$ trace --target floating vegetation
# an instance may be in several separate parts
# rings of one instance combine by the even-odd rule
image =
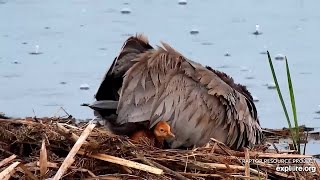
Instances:
[[[248,72],[249,70],[249,68],[244,66],[241,66],[240,69],[241,72]]]
[[[190,29],[190,34],[195,35],[199,34],[199,30],[195,28],[194,27],[191,31]]]
[[[178,3],[180,5],[187,5],[187,0],[179,0]]]
[[[255,79],[255,77],[253,76],[246,76],[245,79],[252,80],[250,79]]]
[[[17,61],[13,61],[12,64],[21,64],[21,62]]]
[[[272,82],[268,83],[266,85],[268,89],[276,89],[276,84]]]
[[[233,66],[228,65],[223,65],[221,66],[216,67],[222,69],[230,68]]]
[[[18,78],[22,76],[18,74],[11,74],[7,75],[4,75],[1,77],[9,79],[14,78]]]
[[[320,114],[320,105],[318,105],[319,110],[318,110],[314,113],[319,114]]]
[[[131,13],[131,9],[129,8],[123,8],[122,10],[121,8],[121,13],[124,14],[130,14]]]
[[[285,59],[285,55],[281,54],[277,54],[274,59],[280,61],[286,60]]]
[[[267,54],[267,47],[268,46],[264,45],[264,50],[259,53],[263,55]]]
[[[121,34],[121,36],[128,37],[129,36],[133,36],[135,34],[129,33],[125,33]]]
[[[99,50],[106,51],[108,49],[106,48],[99,48]]]
[[[62,104],[52,103],[46,103],[48,104],[44,104],[43,106],[52,107],[62,107],[63,105]]]
[[[301,72],[298,74],[305,75],[309,75],[313,73],[309,72]]]
[[[213,43],[209,42],[202,42],[201,45],[213,45]]]
[[[87,84],[81,84],[80,86],[80,90],[89,90],[90,86]]]
[[[253,95],[252,97],[254,102],[259,102],[260,101],[258,97]]]

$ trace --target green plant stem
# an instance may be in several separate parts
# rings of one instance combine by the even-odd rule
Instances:
[[[272,74],[276,87],[279,97],[280,100],[285,114],[290,131],[292,137],[295,150],[298,150],[297,146],[298,146],[297,142],[296,141],[296,137],[294,131],[293,132],[292,127],[288,112],[285,104],[283,98],[277,78],[275,72],[271,57],[269,51],[267,51],[268,57],[269,62]]]
[[[295,132],[296,137],[295,138],[297,142],[298,151],[300,154],[300,145],[299,128],[297,116],[295,100],[293,87],[291,79],[290,71],[287,59],[287,57],[285,57],[286,67],[288,83],[289,90],[291,103],[292,107],[292,109],[294,120],[295,127],[296,133]]]

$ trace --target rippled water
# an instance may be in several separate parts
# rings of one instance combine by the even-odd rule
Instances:
[[[129,35],[141,32],[148,36],[152,45],[158,44],[161,40],[168,43],[188,57],[205,65],[209,65],[230,74],[237,82],[247,85],[249,89],[260,101],[256,103],[262,126],[270,128],[280,128],[287,125],[275,90],[268,89],[265,84],[272,82],[272,78],[266,54],[260,54],[268,49],[274,57],[280,52],[288,57],[292,73],[298,112],[300,122],[309,126],[320,127],[320,114],[314,113],[319,110],[320,99],[317,94],[320,90],[318,49],[320,26],[320,0],[284,0],[280,1],[272,0],[231,0],[219,1],[215,0],[191,1],[185,6],[178,5],[177,1],[171,0],[136,0],[124,1],[98,0],[94,1],[84,0],[63,1],[19,0],[0,0],[0,111],[13,116],[26,116],[33,115],[33,110],[37,116],[50,116],[62,105],[69,113],[79,118],[89,118],[93,116],[91,110],[78,106],[82,103],[94,101],[93,96],[110,64],[119,51],[123,43]],[[274,61],[285,94],[287,94],[284,61]],[[258,23],[263,34],[258,36],[252,35]],[[80,84],[89,84],[90,89],[86,91],[80,90]],[[120,14],[122,8],[129,8],[131,14]],[[35,45],[39,45],[39,55],[31,55],[35,50]],[[198,30],[199,34],[193,35],[189,34],[191,30]],[[227,52],[231,56],[224,56]],[[288,103],[290,98],[286,97]]]

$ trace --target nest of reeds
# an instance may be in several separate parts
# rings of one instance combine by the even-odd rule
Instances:
[[[167,149],[158,149],[147,144],[134,142],[127,137],[114,135],[104,128],[92,123],[84,123],[76,124],[74,119],[70,118],[63,119],[57,118],[28,118],[24,119],[0,119],[0,179],[45,179],[49,178],[58,179],[320,179],[319,165],[309,156],[297,154],[287,154],[270,153],[265,145],[258,146],[251,150],[235,151],[230,149],[220,142],[213,140],[204,147],[187,150]],[[287,166],[303,167],[301,168],[314,167],[308,171],[293,171],[283,172],[284,168],[278,168]],[[297,163],[292,160],[305,159]],[[288,159],[284,162],[278,159]]]

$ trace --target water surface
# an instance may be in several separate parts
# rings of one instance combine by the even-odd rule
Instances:
[[[290,64],[294,86],[299,119],[302,124],[315,127],[320,127],[318,110],[320,85],[318,78],[320,76],[318,55],[319,51],[318,47],[320,27],[320,1],[314,0],[284,0],[280,1],[274,0],[229,0],[219,1],[215,0],[189,1],[186,6],[178,5],[177,1],[167,0],[138,0],[124,1],[98,0],[94,1],[84,0],[60,1],[49,0],[45,1],[37,0],[1,0],[0,6],[0,111],[12,116],[47,116],[53,115],[60,106],[64,107],[69,113],[78,118],[89,118],[93,116],[92,111],[84,107],[79,107],[81,103],[94,101],[93,97],[107,69],[129,35],[141,32],[148,36],[152,45],[159,44],[160,40],[167,42],[186,56],[205,65],[209,65],[225,72],[232,76],[237,82],[247,85],[249,89],[260,101],[256,103],[262,127],[279,128],[287,126],[286,121],[275,90],[268,89],[264,84],[272,82],[272,78],[266,54],[260,54],[268,49],[274,56],[279,53],[287,55]],[[284,93],[287,94],[284,61],[274,61]],[[252,34],[258,23],[263,35],[256,36]],[[90,84],[90,89],[86,91],[78,89],[82,83]],[[39,51],[43,53],[35,56],[28,53],[35,51],[35,45],[39,45]],[[120,14],[121,8],[131,8],[131,14]],[[200,34],[194,35],[189,34],[192,29],[198,29]],[[224,56],[227,52],[232,56]],[[290,98],[286,97],[288,103]]]

